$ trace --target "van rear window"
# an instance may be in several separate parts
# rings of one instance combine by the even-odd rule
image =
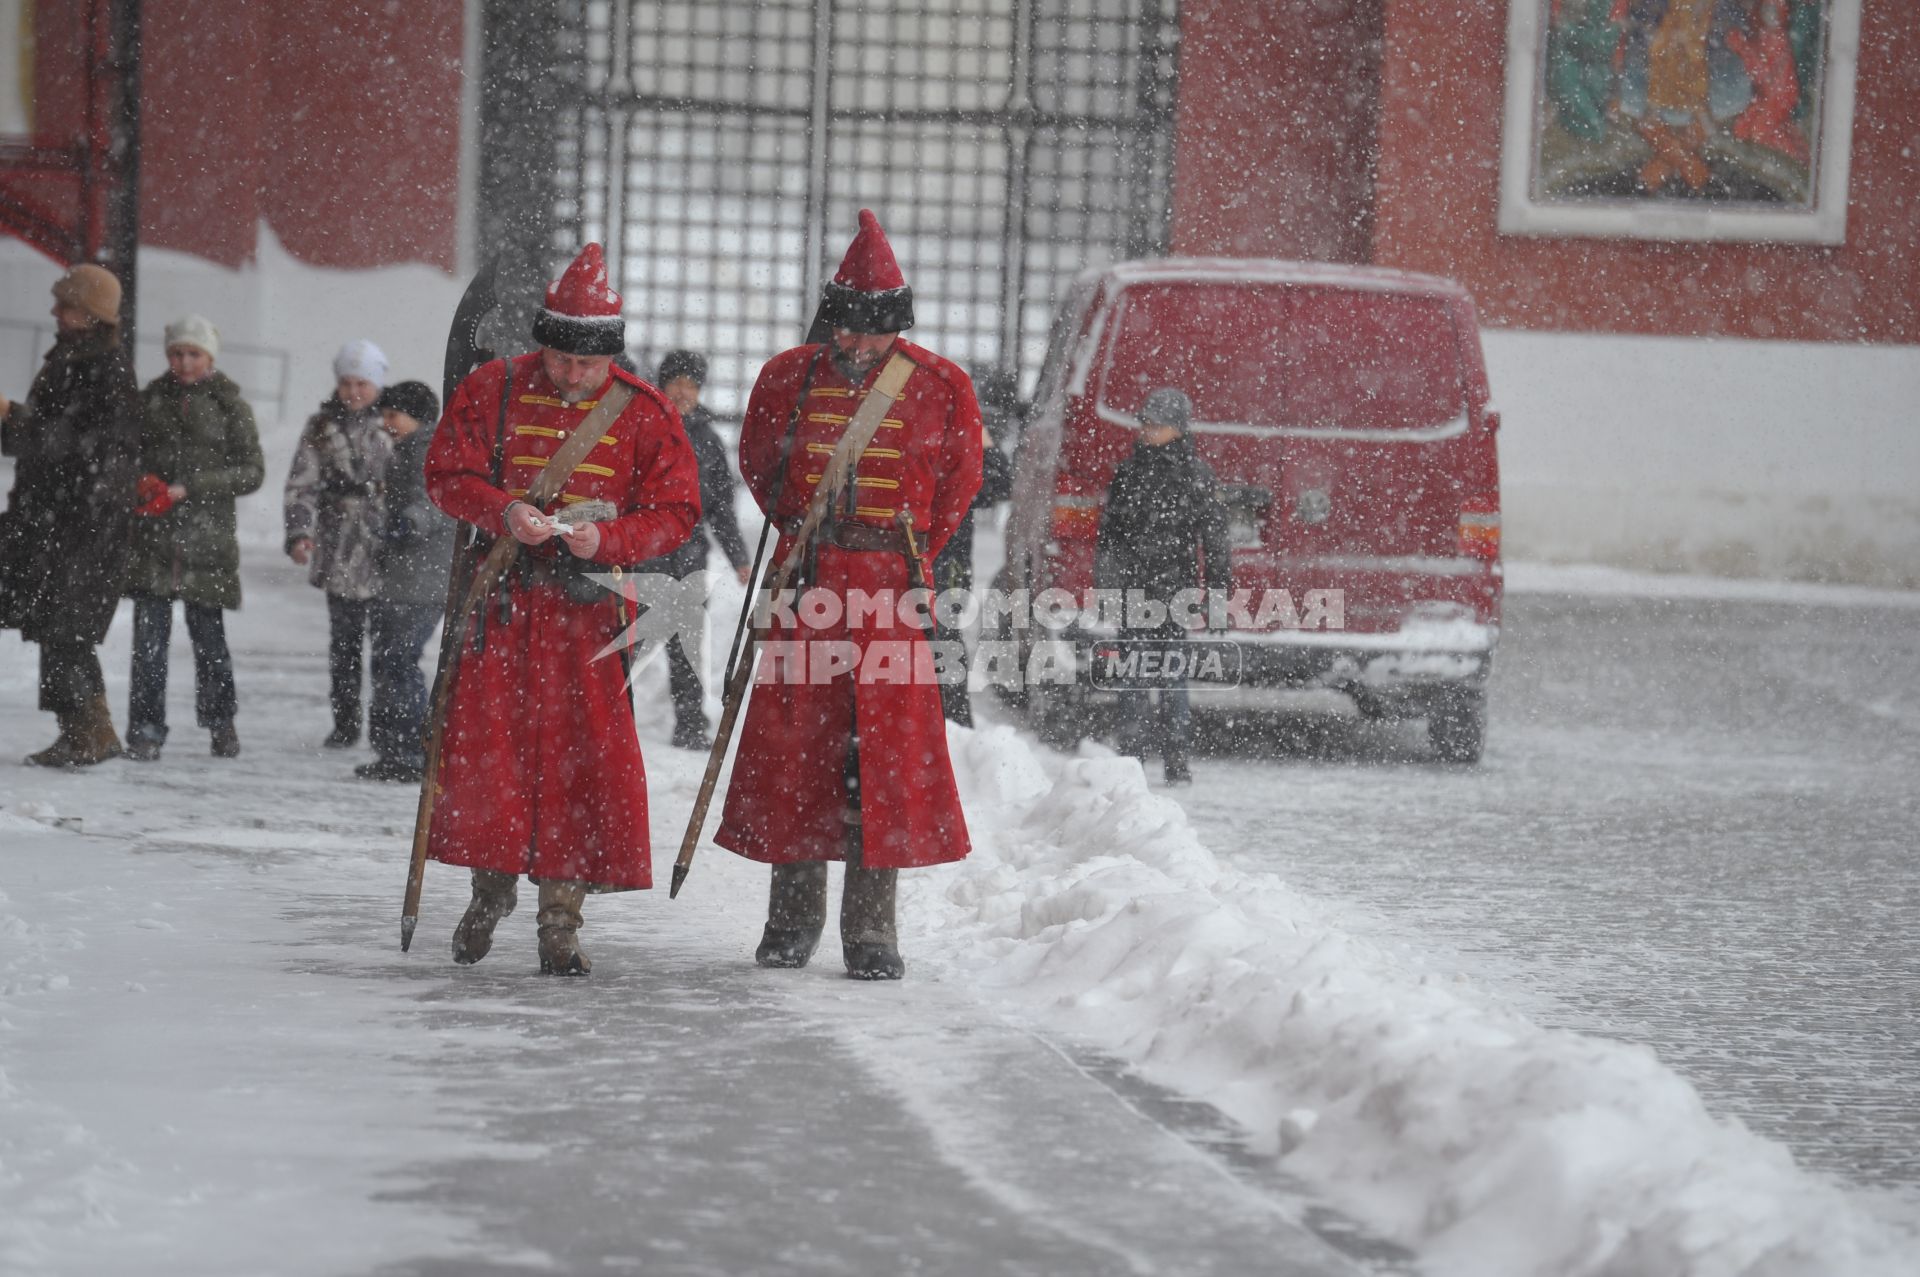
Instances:
[[[1103,367],[1101,405],[1113,413],[1133,416],[1149,391],[1163,385],[1179,386],[1192,396],[1197,424],[1290,429],[1394,430],[1431,428],[1457,417],[1463,408],[1459,348],[1452,315],[1444,299],[1303,285],[1170,281],[1131,285],[1120,298]]]

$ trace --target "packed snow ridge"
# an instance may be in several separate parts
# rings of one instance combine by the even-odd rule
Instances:
[[[913,951],[931,952],[1056,1028],[1132,1062],[1148,1079],[1209,1101],[1253,1132],[1255,1143],[1344,1212],[1420,1255],[1425,1270],[1448,1277],[1820,1277],[1909,1273],[1920,1244],[1861,1214],[1839,1186],[1798,1168],[1784,1148],[1708,1113],[1694,1088],[1642,1047],[1538,1026],[1463,981],[1410,970],[1406,960],[1327,923],[1327,910],[1272,876],[1226,870],[1198,840],[1179,804],[1150,792],[1139,762],[1087,745],[1077,758],[1042,757],[1010,727],[950,733],[976,850],[951,872],[902,880]]]

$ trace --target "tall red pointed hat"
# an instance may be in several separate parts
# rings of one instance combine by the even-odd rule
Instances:
[[[914,325],[912,294],[877,218],[871,210],[859,210],[860,227],[833,279],[823,287],[821,317],[828,327],[866,333],[896,333]]]
[[[599,243],[589,243],[546,291],[544,308],[534,318],[533,335],[538,344],[575,355],[614,355],[624,351],[624,325],[621,296],[611,289],[603,249]]]

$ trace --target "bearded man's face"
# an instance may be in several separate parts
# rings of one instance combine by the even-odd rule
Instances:
[[[834,329],[830,344],[833,359],[838,370],[851,381],[861,381],[890,350],[897,337],[894,333],[869,334],[843,329]]]

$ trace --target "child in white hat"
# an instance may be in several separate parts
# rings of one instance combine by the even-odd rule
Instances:
[[[359,742],[362,728],[362,691],[369,608],[377,589],[376,559],[384,524],[383,482],[392,449],[377,403],[388,376],[387,357],[373,341],[358,338],[343,345],[334,358],[335,388],[304,429],[285,488],[285,550],[295,563],[308,567],[310,583],[326,592],[330,626],[329,665],[333,730],[323,743],[330,748],[347,748]]]

